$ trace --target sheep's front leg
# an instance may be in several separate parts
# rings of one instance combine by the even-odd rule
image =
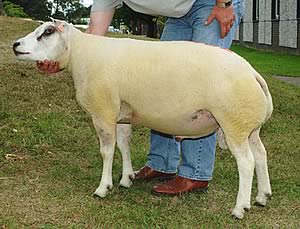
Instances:
[[[120,181],[120,185],[124,187],[129,188],[131,185],[134,178],[134,173],[131,162],[130,153],[130,146],[129,146],[131,138],[131,132],[132,134],[131,128],[131,124],[117,124],[117,145],[121,152],[123,161],[123,166],[122,177]]]
[[[105,197],[107,193],[108,189],[110,189],[113,187],[112,176],[112,169],[113,159],[115,148],[115,144],[116,140],[115,135],[116,129],[114,124],[109,124],[106,122],[102,120],[97,117],[93,117],[93,123],[96,129],[99,138],[100,144],[100,151],[103,161],[103,169],[101,181],[99,186],[96,190],[94,194],[101,197]]]

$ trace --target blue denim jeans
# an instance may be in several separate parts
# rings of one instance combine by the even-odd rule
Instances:
[[[174,137],[151,130],[150,148],[150,152],[148,155],[148,161],[146,165],[155,170],[167,173],[172,173],[177,172],[179,176],[195,180],[200,180],[207,181],[211,180],[214,167],[216,140],[216,134],[193,140],[186,139],[179,143],[175,141]],[[236,19],[234,24],[230,31],[224,39],[220,39],[220,30],[219,23],[215,20],[209,25],[204,24],[211,12],[215,4],[215,0],[196,0],[196,1],[190,11],[184,16],[180,18],[168,18],[160,40],[167,41],[182,40],[200,42],[225,48],[230,48],[234,36],[244,11],[244,0],[233,0],[234,8]],[[181,161],[180,158],[180,151],[181,153]]]

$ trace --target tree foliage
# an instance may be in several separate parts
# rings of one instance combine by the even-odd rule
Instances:
[[[123,7],[120,8],[116,10],[113,21],[113,25],[116,27],[121,24],[124,24],[128,26],[130,30],[133,34],[142,34],[146,33],[147,36],[152,37],[156,37],[157,33],[156,28],[156,17],[149,15],[147,15],[140,13],[134,11],[124,4]],[[147,31],[143,31],[146,24],[147,27],[146,30]]]
[[[63,19],[73,23],[80,23],[81,19],[89,17],[90,9],[90,8],[85,7],[81,2],[81,0],[53,0],[53,8],[54,14],[52,16],[61,18],[63,15]]]
[[[3,4],[4,8],[4,12],[5,11],[7,16],[16,17],[28,17],[28,15],[24,12],[23,8],[18,5],[15,4],[8,1],[4,1]]]
[[[50,15],[51,16],[58,19],[66,20],[72,23],[76,24],[81,23],[86,21],[85,18],[89,18],[90,11],[90,7],[86,7],[82,4],[82,0],[8,0],[12,3],[21,7],[19,9],[10,5],[10,11],[15,15],[23,16],[27,15],[33,19],[44,20],[49,20]],[[126,25],[133,34],[141,34],[153,37],[157,37],[157,28],[160,30],[157,26],[157,22],[161,22],[156,17],[143,14],[135,12],[128,7],[124,3],[124,6],[119,9],[117,9],[112,23],[114,27],[119,28],[120,24]],[[0,16],[1,14],[1,4],[3,0],[0,0]],[[22,7],[25,14],[22,14]]]
[[[89,18],[90,11],[90,7],[86,7],[81,4],[79,0],[75,1],[73,1],[71,5],[70,3],[69,6],[65,9],[66,17],[67,20],[72,23],[80,24],[83,17],[84,18]]]
[[[35,19],[44,20],[48,20],[50,16],[54,17],[58,19],[68,20],[68,21],[73,23],[77,23],[82,19],[80,18],[85,18],[89,17],[90,8],[88,8],[81,4],[81,0],[55,0],[51,1],[47,0],[11,0],[9,1],[15,4],[21,6],[26,14]],[[1,7],[1,1],[0,4]]]
[[[10,2],[11,2],[22,7],[23,8],[25,13],[31,17],[35,19],[43,20],[47,20],[51,14],[52,4],[51,2],[48,2],[48,0],[10,0]]]
[[[156,18],[157,28],[158,32],[157,30],[157,33],[160,38],[161,33],[162,34],[167,18],[168,17],[160,16]]]

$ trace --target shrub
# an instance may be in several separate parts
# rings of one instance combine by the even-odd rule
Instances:
[[[8,1],[5,1],[3,2],[4,6],[4,11],[6,12],[7,16],[16,17],[28,17],[28,15],[24,12],[23,8],[18,5],[12,3]]]

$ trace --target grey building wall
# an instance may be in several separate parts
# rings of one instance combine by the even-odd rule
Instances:
[[[272,31],[271,12],[271,8],[272,0],[259,0],[259,15],[258,34],[258,43],[262,44],[266,44],[271,45],[272,43]]]
[[[244,23],[243,24],[243,41],[248,42],[253,42],[253,19],[252,21],[253,13],[253,4],[252,0],[246,0],[245,3],[245,11],[243,19]]]
[[[285,53],[290,53],[300,55],[300,19],[296,16],[300,17],[300,0],[279,0],[279,18],[274,16],[277,14],[272,7],[272,0],[257,0],[259,7],[258,20],[253,20],[253,0],[245,0],[245,12],[244,17],[235,37],[235,42],[245,46],[266,50],[272,50]],[[299,12],[297,13],[297,7]]]
[[[239,40],[240,38],[240,29],[241,28],[237,27],[235,35],[234,40]]]
[[[297,15],[297,0],[281,0],[280,3],[280,12],[279,33],[279,45],[285,47],[297,48],[297,19],[296,21]]]

